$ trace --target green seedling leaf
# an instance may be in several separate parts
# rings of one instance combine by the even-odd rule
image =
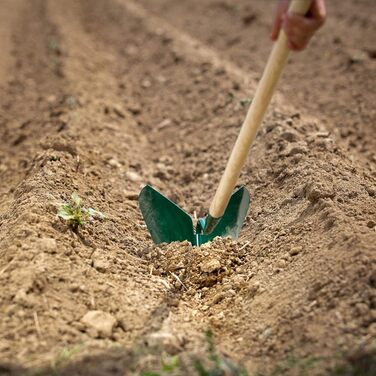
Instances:
[[[96,210],[92,208],[87,208],[89,209],[85,209],[86,213],[92,218],[105,219],[105,215],[99,211]]]
[[[172,356],[169,362],[163,362],[162,365],[162,371],[165,372],[171,372],[175,370],[179,365],[178,358],[177,356]]]
[[[56,52],[59,50],[59,46],[58,41],[54,36],[49,36],[48,39],[48,47],[51,51]]]
[[[207,359],[210,361],[204,363],[212,365],[208,368],[197,358],[194,363],[194,367],[198,375],[199,376],[223,376],[227,375],[242,376],[247,376],[247,371],[237,366],[217,352],[214,340],[214,335],[211,330],[207,330],[205,333],[206,342],[207,346]]]
[[[60,209],[58,213],[58,216],[65,220],[70,220],[74,218],[74,214],[73,216],[72,214],[67,212],[66,210],[62,209]]]
[[[92,208],[86,208],[82,206],[82,201],[80,197],[74,192],[71,196],[71,203],[64,203],[60,205],[57,215],[64,220],[68,222],[68,226],[72,228],[76,232],[79,226],[84,226],[87,220],[92,220],[96,218],[100,219],[104,219],[105,215],[99,211]]]
[[[241,106],[246,107],[248,107],[252,102],[252,98],[246,98],[242,99],[239,101]]]
[[[76,194],[78,193],[72,193],[71,198],[73,203],[78,207],[82,206],[81,205],[81,198]]]

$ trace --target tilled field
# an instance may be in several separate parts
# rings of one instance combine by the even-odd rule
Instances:
[[[250,375],[330,375],[343,365],[351,375],[373,375],[376,328],[376,164],[375,60],[374,37],[376,30],[374,0],[352,1],[329,0],[329,21],[305,53],[293,55],[240,179],[251,191],[251,209],[238,242],[220,239],[196,249],[185,243],[154,247],[138,210],[137,195],[144,183],[150,183],[189,212],[204,215],[213,195],[271,47],[268,37],[273,1],[225,0],[190,1],[154,0],[0,0],[0,64],[0,356],[0,375],[138,375],[143,371],[158,370],[160,361],[177,354],[181,365],[173,371],[178,375],[195,375],[193,357],[208,361],[203,332],[211,328],[221,358],[243,365]],[[86,204],[106,214],[105,221],[94,220],[75,233],[56,215],[60,203],[68,200],[75,191]]]

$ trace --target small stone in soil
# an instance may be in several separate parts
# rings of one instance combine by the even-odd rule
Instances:
[[[375,221],[371,220],[370,219],[367,223],[367,227],[372,229],[372,227],[373,229],[376,225]]]
[[[114,158],[110,158],[112,159],[108,160],[108,165],[114,168],[119,168],[121,167],[121,163],[119,163],[119,161]]]
[[[113,105],[113,110],[114,112],[118,117],[125,118],[124,112],[123,112],[122,108],[118,105]]]
[[[257,280],[249,285],[248,290],[247,288],[248,297],[252,298],[256,295],[260,288],[260,284]]]
[[[89,334],[93,336],[106,337],[111,337],[114,328],[117,323],[116,318],[109,313],[97,310],[89,311],[85,314],[81,320],[88,330]]]
[[[157,125],[157,129],[162,129],[171,125],[172,125],[172,120],[170,119],[166,119],[164,120]]]
[[[41,238],[39,241],[39,245],[42,251],[46,252],[47,253],[53,254],[57,253],[57,244],[55,239],[51,238]]]
[[[126,198],[130,200],[138,200],[139,192],[124,190],[123,192]]]
[[[232,289],[231,289],[227,291],[222,291],[216,294],[209,303],[210,306],[217,304],[225,298],[231,298],[235,296],[236,294],[236,292]]]
[[[134,102],[136,103],[132,103],[128,104],[127,109],[128,107],[128,109],[132,114],[137,115],[141,113],[141,107],[138,103]]]
[[[308,149],[306,145],[307,144],[300,142],[302,143],[293,143],[288,145],[284,153],[283,154],[287,156],[292,156],[298,154],[307,154],[309,150]]]
[[[201,264],[200,267],[201,270],[206,273],[211,273],[216,271],[220,269],[221,268],[221,264],[219,260],[215,258],[214,258],[206,261]]]
[[[93,266],[96,270],[100,272],[104,272],[108,271],[110,267],[110,263],[104,256],[100,254],[100,251],[96,251],[92,256]]]
[[[20,289],[16,294],[13,300],[14,300],[14,302],[24,307],[32,307],[34,306],[36,302],[34,297],[31,295],[27,294],[25,290],[24,289]]]
[[[148,337],[147,342],[150,347],[161,348],[169,354],[174,355],[182,351],[182,346],[181,342],[178,337],[171,333],[167,331],[160,331],[150,334]]]
[[[127,177],[130,181],[135,182],[140,182],[142,179],[142,177],[137,173],[133,171],[128,171],[125,173],[126,179]]]
[[[294,246],[289,250],[289,254],[292,256],[295,256],[299,254],[302,250],[302,247],[300,246]]]

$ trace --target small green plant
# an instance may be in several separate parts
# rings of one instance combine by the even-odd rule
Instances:
[[[70,110],[72,110],[76,109],[78,105],[78,102],[75,96],[69,95],[64,98],[65,103],[67,104]]]
[[[309,376],[310,372],[315,366],[318,362],[322,362],[323,358],[314,356],[304,357],[306,358],[300,358],[293,354],[290,354],[282,363],[278,365],[269,373],[263,373],[258,372],[253,376],[275,376],[290,375],[305,376]]]
[[[247,371],[234,364],[228,359],[219,354],[216,350],[213,333],[210,329],[205,332],[205,338],[207,346],[207,350],[204,357],[199,358],[190,356],[187,358],[175,356],[168,358],[168,361],[162,359],[160,370],[154,371],[145,371],[140,373],[139,376],[153,376],[180,375],[213,376],[248,376]]]
[[[143,372],[139,375],[142,376],[162,376],[170,374],[176,370],[179,366],[179,361],[177,356],[173,356],[167,361],[162,359],[162,363],[160,371],[155,372],[153,371],[149,371]]]
[[[84,350],[85,346],[84,344],[81,344],[70,347],[66,347],[61,350],[57,355],[54,361],[53,362],[53,367],[56,370],[66,364],[70,362],[74,356],[78,354],[83,350]]]
[[[60,51],[60,48],[58,40],[55,36],[51,35],[50,35],[47,40],[47,46],[50,51],[57,53]]]
[[[252,98],[243,98],[245,99],[241,99],[239,102],[242,107],[248,107],[252,102]]]
[[[71,203],[64,203],[60,205],[57,216],[67,221],[68,225],[73,231],[77,231],[80,226],[84,226],[87,221],[90,221],[96,218],[101,219],[105,218],[104,214],[92,208],[87,208],[82,205],[82,201],[80,197],[74,192],[71,196]]]
[[[376,350],[372,350],[369,352],[365,352],[361,351],[355,352],[352,356],[347,358],[346,364],[341,365],[336,367],[330,376],[371,376],[376,375]]]
[[[196,371],[198,376],[224,376],[228,375],[235,376],[248,376],[247,370],[240,368],[224,357],[219,355],[216,350],[213,333],[211,330],[207,330],[205,334],[207,345],[207,355],[210,365],[208,369],[201,360],[197,359],[194,362],[194,367]]]

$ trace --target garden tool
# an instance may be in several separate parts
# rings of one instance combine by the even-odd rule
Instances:
[[[249,150],[261,124],[275,88],[289,54],[286,33],[281,29],[278,39],[274,45],[266,66],[247,114],[209,209],[208,215],[204,218],[199,218],[195,227],[191,216],[166,197],[149,185],[145,186],[139,194],[139,204],[145,222],[153,240],[156,244],[187,240],[193,245],[198,246],[213,239],[218,236],[237,239],[248,211],[250,202],[250,196],[248,190],[243,186],[234,190],[242,168],[245,163]],[[289,12],[305,15],[310,7],[311,0],[293,0],[290,5]]]

